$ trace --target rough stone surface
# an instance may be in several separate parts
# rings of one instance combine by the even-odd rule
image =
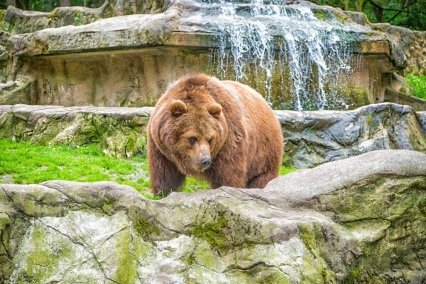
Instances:
[[[337,160],[374,150],[383,149],[404,149],[426,151],[426,130],[425,125],[416,114],[411,107],[388,103],[370,105],[351,111],[316,111],[310,112],[276,111],[283,128],[284,139],[285,159],[289,160],[297,167],[303,168],[318,165],[330,161]]]
[[[64,144],[78,146],[93,143],[99,143],[106,154],[114,156],[130,157],[137,153],[145,153],[146,141],[145,127],[148,121],[148,115],[151,111],[151,108],[112,108],[92,107],[88,106],[82,107],[72,107],[68,108],[55,106],[38,106],[16,105],[14,106],[0,106],[0,137],[9,138],[18,141],[25,140],[33,143],[50,144]]]
[[[103,18],[126,15],[137,14],[163,13],[170,4],[169,0],[134,0],[126,1],[106,0],[104,4],[97,8],[91,8],[75,6],[67,7],[59,7],[50,12],[42,12],[21,10],[13,6],[8,6],[4,19],[8,31],[17,34],[30,33],[49,28],[56,28],[69,25],[79,26],[88,24]]]
[[[303,170],[272,180],[264,190],[224,188],[190,194],[175,193],[160,201],[148,201],[131,188],[108,182],[80,183],[53,181],[37,185],[0,185],[0,282],[8,283],[243,283],[420,283],[426,279],[425,266],[426,219],[424,210],[426,202],[426,154],[403,150],[387,150],[372,152],[344,160],[326,164],[310,170]]]
[[[394,90],[388,89],[386,89],[385,94],[385,101],[403,105],[407,105],[411,106],[414,110],[419,111],[426,111],[426,100],[410,95],[405,94]]]
[[[413,31],[409,29],[388,24],[371,24],[371,27],[375,30],[381,31],[386,33],[392,45],[391,53],[391,57],[395,65],[400,68],[405,68],[406,73],[426,74],[426,31]]]
[[[49,13],[29,12],[10,8],[7,13],[7,19],[13,33],[7,41],[8,51],[16,61],[16,68],[9,73],[12,81],[18,74],[32,77],[28,80],[30,101],[18,97],[14,100],[20,103],[43,104],[115,106],[139,106],[153,105],[164,91],[167,85],[186,73],[205,72],[226,79],[223,74],[233,74],[233,62],[229,62],[224,66],[219,66],[219,48],[223,43],[216,27],[220,21],[214,17],[207,23],[198,23],[193,20],[203,8],[200,1],[183,0],[115,1],[110,0],[98,9],[85,9],[80,7],[59,8]],[[319,21],[325,21],[337,29],[349,30],[352,35],[350,44],[354,54],[349,63],[352,67],[350,76],[341,76],[338,92],[345,102],[345,107],[355,108],[369,103],[382,102],[386,85],[382,80],[382,75],[396,69],[389,58],[391,49],[385,34],[357,24],[344,14],[341,10],[305,2],[297,6],[287,1],[285,5],[290,14],[293,9],[308,6]],[[291,101],[290,88],[282,88],[283,82],[280,76],[274,76],[271,83],[266,83],[265,79],[250,68],[242,81],[270,98],[272,102]],[[13,94],[4,94],[0,91],[0,96],[9,98]],[[283,35],[277,31],[276,39]]]
[[[88,24],[97,20],[102,16],[103,7],[96,9],[81,7],[59,7],[50,12],[27,11],[15,8],[14,6],[9,6],[6,12],[5,21],[8,25],[8,31],[17,34],[30,33],[49,28],[55,28],[63,26],[72,25],[76,26]]]
[[[275,111],[283,129],[284,141],[285,161],[289,164],[301,168],[312,167],[326,162],[345,158],[380,149],[404,149],[422,151],[426,151],[426,115],[422,112],[416,113],[408,106],[386,103],[366,106],[352,111],[322,111],[308,112],[286,111]],[[153,108],[74,107],[17,105],[13,106],[0,106],[0,137],[21,141],[29,141],[34,143],[55,144],[84,145],[90,143],[99,143],[106,154],[117,156],[129,157],[137,153],[144,153],[146,145],[146,133],[145,128]]]
[[[176,0],[169,4],[160,6],[168,7],[161,13],[146,13],[106,18],[80,26],[71,26],[40,30],[29,34],[18,34],[11,37],[10,41],[13,47],[14,53],[27,56],[96,51],[101,50],[136,48],[156,45],[187,46],[202,48],[219,47],[221,43],[214,26],[218,24],[218,20],[201,25],[188,18],[195,16],[202,8],[199,2],[188,0]],[[385,34],[357,25],[349,18],[344,15],[340,9],[315,5],[307,2],[303,5],[309,5],[314,11],[320,11],[325,15],[329,14],[331,18],[322,18],[329,21],[337,17],[345,17],[347,28],[358,35],[354,40],[354,49],[360,53],[389,55],[389,46]],[[288,4],[285,8],[291,11],[295,8]],[[336,28],[342,28],[343,25],[336,22]],[[147,1],[152,3],[156,1]]]

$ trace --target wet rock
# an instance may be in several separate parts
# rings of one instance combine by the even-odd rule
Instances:
[[[223,188],[189,194],[175,193],[160,201],[147,201],[132,188],[108,182],[90,183],[78,183],[59,181],[46,182],[40,185],[0,185],[0,280],[12,283],[27,282],[59,282],[63,283],[90,282],[146,283],[159,282],[196,282],[202,279],[203,283],[256,282],[261,283],[386,282],[417,283],[426,277],[424,266],[426,258],[424,247],[426,233],[424,209],[426,198],[426,154],[403,150],[386,150],[372,152],[340,161],[328,163],[313,169],[298,171],[271,181],[265,189],[247,189]]]

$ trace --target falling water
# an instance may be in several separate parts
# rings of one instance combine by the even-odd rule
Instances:
[[[262,80],[263,87],[253,86],[263,93],[271,105],[276,108],[290,108],[298,110],[316,109],[347,108],[345,100],[339,96],[337,83],[339,77],[349,73],[351,67],[348,63],[351,55],[351,37],[353,37],[353,27],[349,28],[341,23],[336,19],[326,22],[318,19],[309,7],[298,5],[284,5],[280,0],[198,0],[200,9],[199,13],[186,19],[186,24],[193,25],[202,24],[217,33],[221,44],[219,49],[212,49],[212,59],[217,67],[216,73],[223,78],[252,83],[257,80]],[[286,102],[276,98],[273,93],[283,97],[291,97]]]

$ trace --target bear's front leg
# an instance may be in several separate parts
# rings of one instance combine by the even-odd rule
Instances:
[[[208,169],[206,173],[212,188],[217,188],[223,186],[227,186],[239,188],[244,188],[246,185],[246,159],[243,158],[238,161],[238,166],[232,158],[225,157],[216,160],[210,169]]]
[[[175,165],[162,155],[151,139],[148,143],[148,157],[150,177],[151,185],[153,194],[166,196],[172,191],[178,191],[182,185],[185,179],[185,175],[184,175],[177,169]]]

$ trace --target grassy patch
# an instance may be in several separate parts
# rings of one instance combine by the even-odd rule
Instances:
[[[105,156],[97,146],[92,145],[76,148],[68,146],[47,146],[30,144],[25,142],[16,142],[0,139],[0,182],[5,182],[7,181],[20,184],[30,184],[39,183],[49,180],[64,180],[86,182],[90,182],[110,180],[118,183],[132,186],[148,197],[150,197],[148,168],[145,158],[137,156],[130,160]]]
[[[426,75],[419,75],[409,74],[406,78],[407,83],[408,83],[412,90],[413,95],[415,96],[426,100]]]
[[[131,159],[115,158],[105,156],[97,146],[91,145],[77,148],[69,146],[47,146],[31,144],[26,142],[14,142],[0,138],[0,183],[9,182],[21,184],[35,184],[50,180],[64,180],[84,182],[107,181],[114,181],[118,183],[128,185],[135,188],[148,198],[154,198],[150,192],[150,187],[148,167],[146,158],[141,156],[136,156]],[[209,185],[205,182],[188,177],[183,188],[183,192],[194,192],[200,190],[209,189]],[[283,175],[295,170],[294,168],[288,167],[282,167],[279,175]]]

